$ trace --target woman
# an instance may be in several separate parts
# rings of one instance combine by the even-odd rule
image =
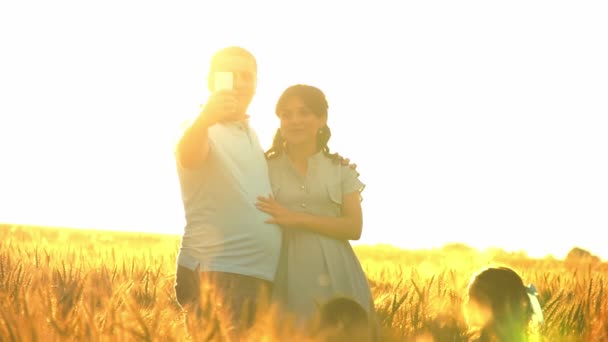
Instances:
[[[257,204],[259,209],[270,214],[273,218],[269,221],[283,226],[283,247],[274,285],[274,297],[287,312],[295,315],[296,324],[309,323],[316,314],[320,305],[336,296],[345,296],[354,300],[372,317],[374,312],[372,296],[366,277],[349,241],[359,239],[362,229],[361,193],[365,186],[358,178],[358,173],[351,167],[342,165],[339,155],[330,153],[327,144],[331,136],[327,122],[328,106],[324,93],[318,88],[307,85],[295,85],[286,89],[278,100],[275,111],[281,123],[271,147],[266,153],[274,196],[259,197]]]
[[[478,330],[478,336],[475,341],[496,341],[523,342],[528,341],[531,332],[530,323],[534,321],[541,324],[543,320],[542,314],[535,289],[533,285],[525,286],[520,276],[512,269],[505,267],[492,267],[485,269],[473,277],[468,288],[467,316],[471,327]]]

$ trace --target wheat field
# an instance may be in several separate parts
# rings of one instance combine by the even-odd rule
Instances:
[[[187,319],[176,302],[173,290],[176,254],[179,244],[179,236],[3,225],[0,229],[0,341],[223,341],[223,326],[208,307],[200,320]],[[469,335],[462,307],[469,278],[481,268],[491,265],[505,265],[516,269],[525,281],[536,284],[545,319],[539,335],[543,341],[608,341],[608,293],[603,289],[608,277],[608,265],[594,260],[529,259],[522,253],[508,253],[498,250],[481,253],[460,244],[445,248],[425,251],[406,251],[387,246],[359,246],[355,248],[370,282],[381,326],[383,341],[466,341]],[[297,340],[295,333],[288,328],[274,326],[271,316],[259,320],[246,339],[256,341]]]

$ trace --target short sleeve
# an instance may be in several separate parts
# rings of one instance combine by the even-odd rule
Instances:
[[[358,192],[361,194],[365,187],[365,184],[360,181],[358,172],[349,166],[342,166],[342,183],[341,185],[342,189],[342,193],[346,195],[354,192]]]

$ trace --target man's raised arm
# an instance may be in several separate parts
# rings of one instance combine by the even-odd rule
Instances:
[[[201,113],[193,123],[185,130],[177,144],[176,153],[176,158],[182,168],[191,169],[200,167],[206,159],[209,151],[209,144],[208,133],[209,123],[205,121],[205,116]]]
[[[196,119],[184,132],[178,142],[176,150],[176,157],[182,168],[192,169],[200,167],[206,161],[209,151],[209,127],[222,120],[231,119],[236,108],[236,99],[232,91],[224,90],[211,94],[205,106]]]

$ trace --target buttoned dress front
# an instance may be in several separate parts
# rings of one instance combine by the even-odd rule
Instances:
[[[319,305],[336,296],[345,296],[355,300],[370,314],[373,309],[372,295],[364,272],[348,240],[341,240],[303,229],[291,228],[283,228],[283,242],[274,287],[273,296],[283,310],[295,315],[296,322],[308,322],[318,310]],[[365,186],[359,179],[356,171],[331,159],[320,152],[309,158],[306,176],[299,174],[285,154],[268,161],[270,179],[275,199],[282,205],[289,209],[315,215],[338,217],[342,215],[342,197],[353,192],[361,192]]]

